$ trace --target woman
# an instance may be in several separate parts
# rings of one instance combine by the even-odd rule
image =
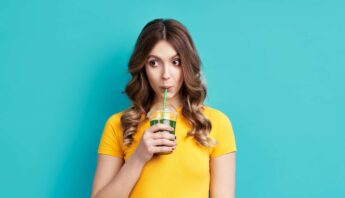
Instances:
[[[103,197],[166,198],[201,198],[206,197],[217,198],[234,197],[235,191],[235,157],[236,147],[234,135],[230,121],[225,114],[220,111],[203,104],[206,94],[206,87],[201,78],[201,63],[193,42],[186,28],[178,21],[171,19],[157,19],[146,24],[139,36],[129,62],[128,68],[132,78],[127,85],[125,91],[132,102],[132,106],[126,110],[112,115],[106,123],[98,149],[98,162],[93,185],[92,196],[99,198]],[[166,132],[173,129],[169,125],[159,124],[150,126],[147,114],[153,106],[162,102],[165,89],[167,89],[167,102],[177,108],[176,135]]]

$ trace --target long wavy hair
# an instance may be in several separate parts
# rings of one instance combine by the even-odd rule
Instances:
[[[202,111],[204,107],[203,103],[207,94],[207,90],[201,72],[201,62],[194,44],[190,35],[186,27],[176,20],[172,19],[156,19],[147,23],[142,30],[137,40],[132,54],[128,63],[128,70],[131,75],[131,79],[126,86],[125,92],[132,102],[132,106],[122,112],[121,123],[123,131],[124,137],[123,143],[128,147],[133,141],[133,136],[136,132],[139,124],[143,121],[143,116],[147,120],[147,113],[153,104],[155,94],[149,83],[148,79],[146,75],[145,66],[149,53],[158,41],[165,40],[171,44],[180,56],[183,76],[183,83],[179,92],[182,99],[182,114],[188,121],[192,128],[192,130],[188,132],[187,136],[193,136],[196,141],[201,145],[207,147],[214,146],[217,142],[208,136],[212,128],[211,122],[203,115]]]

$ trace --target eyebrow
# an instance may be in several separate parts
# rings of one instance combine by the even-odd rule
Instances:
[[[153,57],[161,60],[161,58],[155,55],[150,54],[148,57],[148,58]],[[179,57],[179,54],[178,53],[174,55],[170,58],[170,60],[176,57]]]

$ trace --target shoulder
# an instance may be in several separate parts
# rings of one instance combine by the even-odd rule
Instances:
[[[208,117],[212,125],[212,128],[210,132],[210,137],[214,138],[219,144],[216,149],[212,151],[212,156],[218,156],[225,153],[232,151],[236,151],[236,146],[232,123],[231,122],[227,115],[222,111],[221,110],[210,107],[206,107],[205,110],[205,116]]]
[[[204,105],[204,107],[203,114],[207,117],[212,121],[220,121],[229,120],[228,116],[222,111],[213,107],[208,106]]]
[[[123,114],[123,111],[119,111],[121,112],[117,112],[110,115],[106,120],[106,124],[107,126],[112,128],[114,132],[115,131],[122,131],[121,118]]]
[[[220,110],[213,107],[208,106],[204,106],[203,114],[208,118],[212,125],[213,130],[214,129],[225,128],[232,128],[232,124],[229,117],[226,114],[226,113]]]
[[[127,109],[124,109],[124,110],[114,113],[108,117],[107,122],[108,123],[117,127],[120,127],[121,125],[121,119]],[[141,120],[145,120],[145,115],[141,115],[141,119],[140,117]]]
[[[119,123],[123,114],[123,111],[119,112],[117,112],[109,116],[107,122],[109,122],[113,124],[118,123]]]

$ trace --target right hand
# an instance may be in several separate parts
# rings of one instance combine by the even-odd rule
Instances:
[[[176,148],[175,135],[172,134],[166,131],[173,131],[174,129],[168,125],[159,123],[160,124],[156,124],[145,130],[140,141],[138,146],[135,151],[133,155],[138,158],[145,163],[151,159],[155,153],[170,153]],[[163,132],[158,132],[160,131],[165,131]]]

